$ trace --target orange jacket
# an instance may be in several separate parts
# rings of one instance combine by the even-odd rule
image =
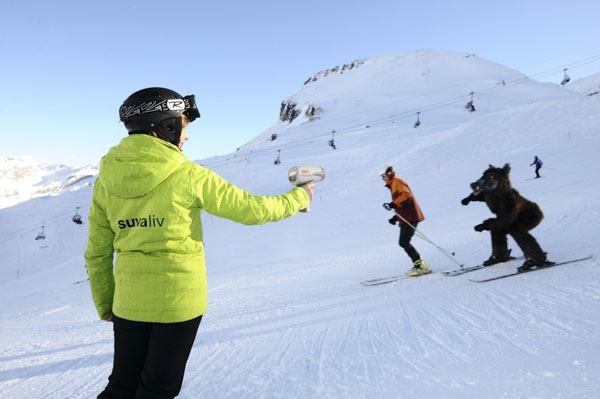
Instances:
[[[395,206],[395,212],[411,223],[420,222],[425,220],[424,216],[412,192],[404,180],[394,176],[385,184],[390,189],[392,196],[392,202]],[[399,221],[400,227],[405,222],[396,216]]]

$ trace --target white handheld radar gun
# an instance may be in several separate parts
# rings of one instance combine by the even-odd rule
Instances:
[[[321,167],[315,166],[301,166],[299,167],[293,167],[289,169],[288,176],[290,183],[296,186],[301,186],[307,183],[312,182],[317,182],[323,180],[325,177],[325,169]],[[301,212],[308,212],[310,211],[309,207],[301,210]]]

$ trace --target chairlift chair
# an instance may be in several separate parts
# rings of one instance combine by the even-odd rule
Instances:
[[[469,111],[469,112],[473,112],[476,111],[476,110],[473,103],[473,97],[474,93],[472,90],[470,93],[471,98],[469,102],[465,105],[465,109]]]
[[[76,223],[77,224],[81,225],[83,223],[81,219],[81,217],[78,212],[79,207],[77,207],[76,210],[76,214],[72,217],[72,221]]]
[[[415,128],[419,127],[421,123],[419,117],[420,112],[417,112],[417,118],[416,122],[415,122],[413,127]]]
[[[328,141],[328,145],[334,149],[335,151],[336,149],[336,147],[334,141],[335,130],[333,130],[332,133],[332,138]]]
[[[280,151],[282,150],[278,150],[278,155],[275,161],[274,162],[275,165],[279,165],[281,163],[280,158]]]
[[[570,81],[570,76],[566,74],[567,68],[565,68],[564,71],[564,76],[562,82],[561,80],[561,85],[565,85],[566,84]]]
[[[36,235],[35,240],[41,240],[45,239],[44,229],[44,225],[41,226],[41,231]]]

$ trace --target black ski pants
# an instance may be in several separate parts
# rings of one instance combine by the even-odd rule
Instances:
[[[103,392],[99,395],[97,399],[172,399],[179,394],[182,384],[186,365],[202,316],[188,321],[177,323],[154,323],[138,322],[122,319],[113,315],[114,345],[114,358],[113,367],[108,384]]]
[[[399,244],[405,251],[411,259],[413,263],[422,257],[420,255],[410,242],[415,233],[415,230],[419,222],[411,222],[412,227],[405,223],[400,227],[400,233]]]

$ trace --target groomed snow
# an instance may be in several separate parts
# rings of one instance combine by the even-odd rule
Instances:
[[[289,98],[295,102],[321,106],[325,111],[314,120],[298,119],[290,125],[278,123],[231,155],[198,161],[253,194],[274,195],[288,191],[287,170],[295,165],[321,165],[328,171],[325,181],[318,183],[310,212],[277,223],[248,227],[203,214],[209,285],[209,309],[204,318],[189,361],[180,398],[600,398],[600,271],[597,250],[600,234],[600,175],[596,173],[600,136],[600,100],[560,86],[524,80],[518,86],[507,83],[524,77],[518,72],[465,53],[420,51],[371,59],[351,71],[319,78]],[[60,195],[36,198],[0,210],[0,398],[93,398],[105,387],[112,363],[112,324],[98,320],[92,303],[83,260],[92,187],[82,183],[77,190],[63,190]],[[427,218],[418,228],[438,245],[455,253],[455,260],[470,266],[488,258],[491,249],[489,233],[474,232],[473,226],[492,216],[483,203],[459,204],[488,164],[512,164],[511,183],[523,196],[539,204],[546,217],[532,232],[551,259],[557,261],[594,254],[594,259],[479,285],[468,280],[514,271],[520,262],[499,265],[453,278],[438,273],[376,287],[362,287],[359,281],[402,273],[410,267],[409,260],[398,245],[398,228],[388,224],[389,213],[380,206],[390,198],[378,174],[385,163],[393,164],[414,192]],[[435,272],[455,269],[456,264],[433,246],[415,237],[413,243]],[[543,159],[542,178],[533,180],[533,155]],[[201,119],[190,127],[191,140],[203,140]],[[77,225],[70,220],[78,205],[85,224]],[[474,114],[463,108],[474,90]],[[418,109],[423,109],[420,128],[412,128]],[[46,240],[34,239],[44,223]],[[335,151],[326,144],[335,129]],[[512,239],[508,241],[515,255],[522,254]],[[281,148],[281,166],[272,164]],[[276,131],[277,141],[267,139]]]

